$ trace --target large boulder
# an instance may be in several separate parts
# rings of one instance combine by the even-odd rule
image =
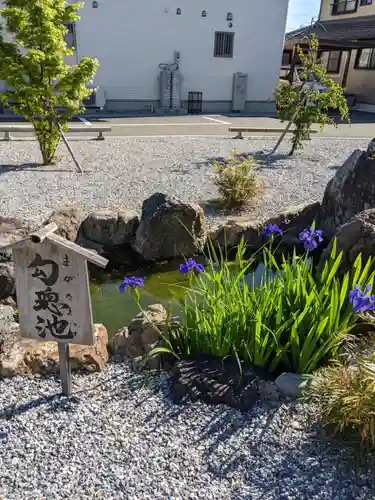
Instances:
[[[228,251],[237,247],[243,238],[246,244],[247,248],[256,251],[263,245],[263,237],[262,224],[258,221],[246,218],[247,217],[235,217],[224,222],[223,224],[215,226],[209,229],[208,239],[211,244],[224,250]]]
[[[370,257],[375,257],[375,208],[361,212],[356,215],[348,222],[340,227],[334,236],[336,237],[337,253],[343,252],[341,268],[343,272],[352,269],[352,266],[359,253],[362,253],[362,262],[364,263]],[[333,244],[333,238],[327,248],[323,251],[320,262],[322,266],[329,257]]]
[[[18,329],[18,325],[15,321],[15,312],[13,306],[1,304],[0,307],[0,339],[6,335],[8,335]]]
[[[36,229],[36,226],[30,224],[25,221],[20,220],[8,217],[4,217],[0,216],[0,248],[22,239],[30,233]],[[5,250],[0,250],[0,262],[8,262],[12,260],[12,253],[11,249]]]
[[[83,213],[77,208],[71,208],[67,207],[65,208],[61,208],[53,212],[49,218],[44,222],[44,226],[50,223],[55,223],[58,227],[56,233],[65,238],[73,242],[75,242],[77,238],[78,232],[84,217]]]
[[[183,202],[160,193],[156,193],[143,202],[141,222],[136,234],[136,238],[133,247],[146,261],[168,259],[181,256],[186,257],[199,253],[203,250],[207,235],[203,209],[197,205]]]
[[[269,219],[263,222],[263,227],[271,225],[277,225],[283,231],[282,244],[281,250],[284,251],[286,247],[293,247],[299,244],[299,234],[305,229],[312,226],[310,225],[317,221],[321,207],[319,201],[311,204],[305,205],[303,204],[288,208],[276,216]]]
[[[226,250],[230,250],[238,246],[241,240],[244,239],[247,249],[254,252],[260,249],[265,242],[264,233],[264,227],[271,225],[277,225],[282,229],[283,234],[281,250],[285,251],[299,243],[298,237],[301,231],[306,228],[311,226],[318,216],[320,208],[320,203],[316,202],[308,205],[299,205],[289,208],[277,215],[269,219],[263,221],[250,219],[246,216],[242,217],[236,217],[229,219],[222,224],[210,228],[208,236],[208,240],[216,246]]]
[[[10,377],[19,375],[38,374],[44,375],[55,374],[59,373],[59,365],[58,346],[56,342],[41,342],[20,337],[19,328],[14,329],[11,333],[5,333],[0,322],[0,378]],[[71,365],[73,370],[84,370],[90,372],[103,370],[108,360],[107,344],[108,342],[108,334],[106,328],[98,323],[95,327],[95,344],[92,346],[74,345],[70,344],[70,355]]]
[[[0,263],[0,300],[6,299],[11,296],[14,295],[16,290],[15,286],[15,274],[13,265],[10,263]]]
[[[373,140],[369,147],[368,151],[355,150],[338,170],[333,178],[328,184],[325,191],[319,217],[319,228],[323,230],[324,235],[327,239],[331,239],[339,227],[347,222],[358,213],[375,207],[375,161],[372,151],[375,144]]]
[[[139,222],[138,214],[132,210],[125,210],[118,211],[106,209],[95,212],[89,215],[82,223],[82,232],[84,237],[88,240],[105,247],[115,247],[129,243],[133,241]]]
[[[115,355],[121,355],[135,358],[146,355],[161,338],[159,333],[164,331],[167,319],[167,312],[163,305],[159,304],[152,304],[145,311],[138,314],[131,322],[129,326],[121,329],[115,334],[110,343],[110,350]]]

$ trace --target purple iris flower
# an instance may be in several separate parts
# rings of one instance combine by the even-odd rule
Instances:
[[[145,278],[136,277],[132,276],[134,277],[125,277],[122,283],[119,288],[120,290],[120,294],[124,292],[126,288],[144,287],[144,282]]]
[[[299,240],[303,243],[305,251],[310,251],[316,249],[319,243],[323,242],[322,231],[320,230],[316,230],[315,231],[313,227],[311,227],[302,231],[299,235]]]
[[[223,157],[218,157],[215,159],[215,163],[216,162],[220,164],[225,164],[227,160]]]
[[[195,269],[200,272],[204,272],[204,268],[203,265],[197,263],[194,259],[190,258],[186,261],[186,262],[180,265],[180,273],[182,274],[186,274]]]
[[[367,285],[363,293],[359,285],[356,285],[353,290],[349,292],[349,301],[352,305],[355,313],[363,312],[367,311],[371,311],[375,309],[375,295],[368,295],[371,290],[371,285]]]
[[[281,235],[283,234],[283,232],[280,228],[280,227],[275,224],[271,225],[269,225],[264,228],[264,236],[267,237],[271,236],[274,233]]]

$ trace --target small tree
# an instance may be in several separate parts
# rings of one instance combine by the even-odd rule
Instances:
[[[65,63],[65,56],[75,55],[74,49],[68,49],[65,38],[68,32],[67,23],[72,23],[79,19],[77,12],[82,4],[66,5],[65,0],[6,0],[6,8],[0,11],[4,19],[6,31],[0,35],[0,79],[5,81],[9,89],[0,95],[0,100],[18,114],[23,116],[33,125],[39,143],[44,165],[50,164],[54,157],[60,138],[56,120],[60,123],[63,130],[67,130],[67,122],[74,115],[82,112],[82,102],[91,92],[86,86],[89,79],[95,75],[98,64],[96,59],[84,57],[77,66],[71,66]]]
[[[290,156],[298,148],[303,147],[302,141],[310,139],[312,124],[319,123],[322,130],[326,124],[336,124],[333,118],[328,115],[330,109],[339,110],[342,119],[349,119],[349,112],[343,88],[327,76],[327,71],[318,59],[319,45],[318,41],[313,34],[308,40],[309,48],[305,54],[299,45],[297,51],[301,61],[302,70],[300,76],[301,84],[282,82],[277,86],[275,94],[278,117],[283,121],[293,121],[294,127]],[[319,91],[312,89],[308,82],[320,87]]]

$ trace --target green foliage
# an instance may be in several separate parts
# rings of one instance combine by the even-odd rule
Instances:
[[[58,109],[64,109],[58,119],[64,131],[69,118],[83,110],[79,108],[83,100],[91,94],[86,87],[88,80],[95,75],[98,64],[97,60],[85,56],[75,67],[65,63],[65,57],[73,55],[75,51],[68,49],[64,37],[68,33],[67,24],[78,20],[77,10],[81,8],[79,4],[66,5],[65,0],[7,0],[5,9],[0,12],[5,21],[0,38],[0,78],[6,82],[10,90],[1,94],[0,99],[16,113],[24,116],[34,127],[39,142],[44,165],[52,162],[60,137],[55,121]]]
[[[218,258],[211,249],[211,260],[206,272],[199,276],[181,303],[184,311],[183,327],[170,338],[174,353],[180,356],[185,355],[203,353],[220,356],[235,356],[252,364],[266,368],[271,372],[291,371],[299,373],[310,373],[337,356],[340,344],[359,320],[348,301],[348,291],[355,285],[373,284],[375,274],[370,272],[371,258],[363,268],[359,254],[351,272],[345,274],[341,279],[337,276],[343,254],[336,255],[336,245],[321,271],[317,271],[308,256],[298,257],[295,252],[291,258],[282,258],[281,264],[277,263],[273,253],[266,247],[263,251],[263,271],[259,283],[255,282],[254,274],[248,275],[255,262],[244,260],[245,245],[243,241],[238,250],[235,268],[222,257]]]
[[[318,59],[319,49],[319,44],[314,34],[309,39],[309,50],[305,53],[300,47],[296,47],[300,58],[302,70],[300,76],[302,85],[298,85],[294,83],[281,82],[277,87],[275,94],[278,117],[284,121],[288,121],[293,120],[294,128],[292,143],[291,156],[296,149],[302,147],[302,141],[310,138],[312,125],[316,123],[320,125],[322,130],[326,124],[335,125],[335,121],[330,117],[328,113],[330,109],[335,109],[339,111],[342,119],[349,119],[349,112],[344,92],[341,86],[328,77],[326,70]],[[313,106],[305,105],[306,101],[306,88],[308,88],[305,82],[311,81],[312,78],[319,86],[325,87],[323,91],[315,90],[308,90],[309,96],[307,103],[314,103]]]
[[[353,430],[359,434],[359,438],[362,444],[375,445],[375,355],[359,355],[354,365],[343,361],[321,369],[314,374],[303,396],[306,401],[316,404],[320,409],[322,419],[325,425],[332,426],[336,432],[342,433]]]
[[[219,161],[212,162],[217,173],[213,182],[217,187],[220,195],[227,206],[241,206],[246,204],[255,196],[259,189],[260,185],[254,170],[257,164],[255,159],[246,155],[240,155],[233,151],[232,156],[229,160]]]

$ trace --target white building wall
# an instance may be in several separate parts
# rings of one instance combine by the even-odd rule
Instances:
[[[77,45],[78,57],[91,56],[98,58],[100,64],[95,83],[100,86],[105,98],[120,108],[142,108],[141,102],[157,102],[159,98],[159,63],[173,63],[175,49],[181,53],[180,70],[183,76],[182,89],[182,99],[187,100],[189,91],[202,91],[206,109],[218,109],[231,101],[233,73],[238,72],[248,73],[247,101],[262,103],[273,101],[273,93],[279,77],[279,69],[283,46],[288,0],[139,0],[132,2],[121,0],[98,0],[98,8],[93,8],[91,0],[87,0],[80,12],[81,19],[77,24]],[[214,31],[231,31],[235,33],[233,58],[214,57]],[[233,15],[232,28],[228,27],[227,15],[230,11]],[[207,11],[207,17],[201,17],[202,10]],[[181,15],[176,15],[176,8],[181,8]]]

